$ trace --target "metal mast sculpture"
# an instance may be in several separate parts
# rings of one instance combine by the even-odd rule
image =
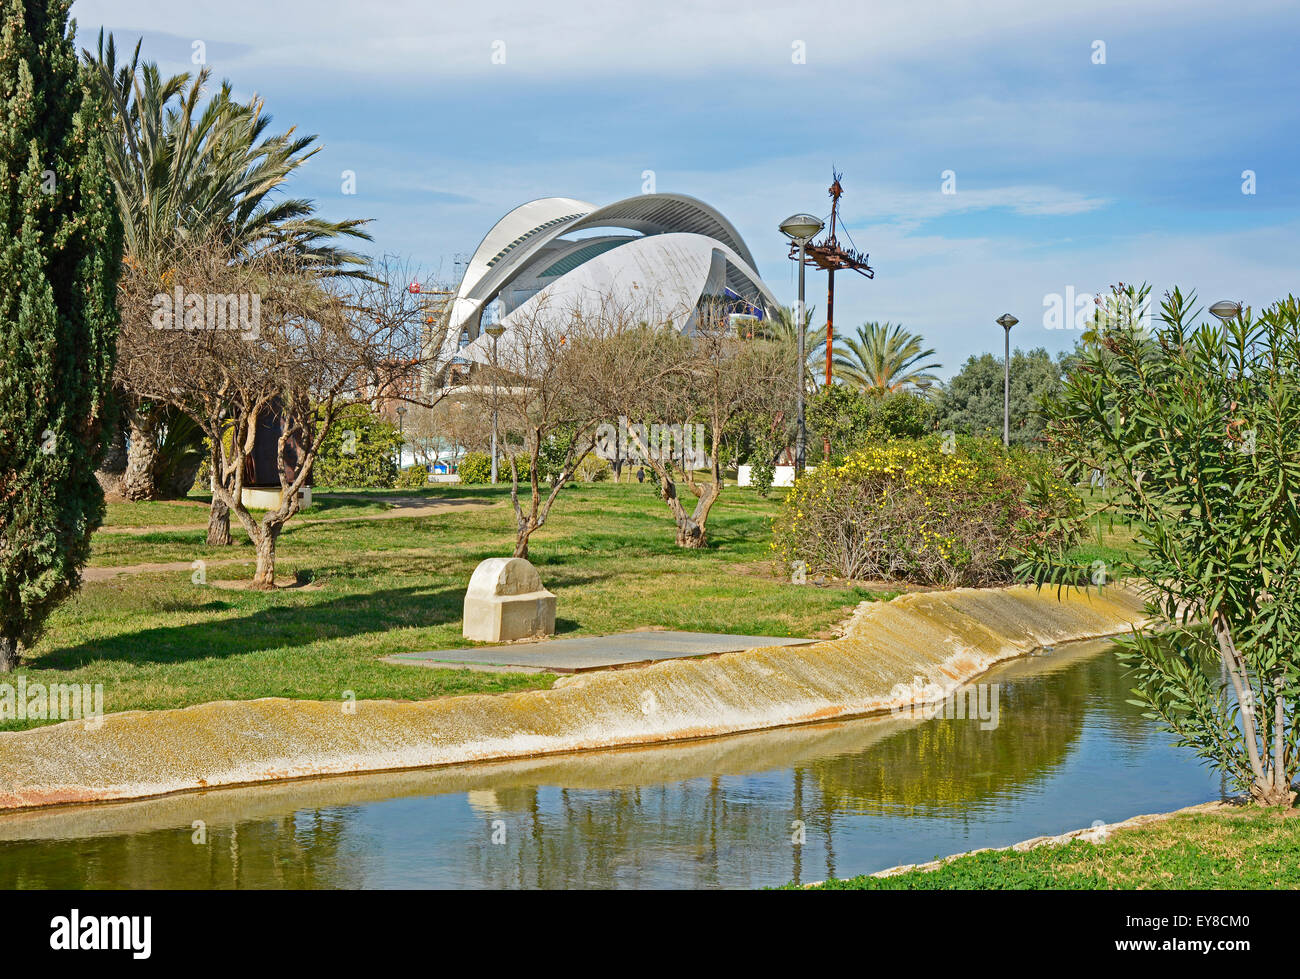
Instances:
[[[826,348],[826,384],[830,385],[832,378],[833,315],[835,271],[840,270],[852,270],[869,278],[874,278],[874,272],[868,264],[868,255],[840,245],[836,236],[839,202],[843,192],[840,180],[842,174],[833,170],[833,182],[828,192],[833,201],[827,238],[821,242],[809,242],[805,247],[805,264],[828,271],[827,331]],[[790,256],[793,260],[798,258],[798,247],[792,244]]]

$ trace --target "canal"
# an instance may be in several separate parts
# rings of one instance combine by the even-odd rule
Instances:
[[[205,792],[127,803],[0,816],[0,888],[424,888],[738,888],[847,876],[980,847],[994,846],[1219,798],[1219,780],[1126,702],[1129,686],[1108,644],[1088,642],[1006,664],[979,679],[985,687],[966,701],[995,711],[966,717],[866,718],[673,745],[420,771],[326,779]]]

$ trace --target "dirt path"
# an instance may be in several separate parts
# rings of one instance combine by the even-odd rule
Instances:
[[[83,571],[82,578],[84,583],[97,583],[111,580],[117,577],[154,573],[183,572],[189,573],[195,570],[193,562],[175,561],[173,562],[144,563],[114,566],[87,567]],[[383,551],[358,551],[352,556],[359,558],[402,557],[437,557],[446,555],[445,549],[431,548],[403,548]],[[242,557],[211,560],[203,559],[205,570],[224,566],[245,565],[251,570],[257,562],[252,553]],[[305,555],[277,551],[277,565],[304,559]]]
[[[194,562],[179,561],[175,562],[151,563],[109,567],[87,567],[82,572],[82,582],[90,583],[107,581],[122,575],[132,575],[161,572],[190,572],[194,570]],[[251,557],[204,561],[204,568],[242,564],[255,565],[255,559]]]
[[[473,499],[432,500],[420,497],[395,497],[379,500],[369,497],[346,494],[320,494],[320,499],[352,499],[390,504],[390,509],[382,513],[347,516],[293,520],[289,526],[343,523],[353,521],[422,517],[440,513],[493,506],[492,501]],[[207,529],[208,523],[199,523],[176,525],[166,525],[102,527],[96,532],[102,534],[121,534],[141,536],[154,533],[186,532]]]

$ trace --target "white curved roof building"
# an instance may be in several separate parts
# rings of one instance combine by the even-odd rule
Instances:
[[[509,333],[512,320],[534,316],[564,318],[609,299],[647,322],[672,322],[679,330],[692,330],[700,302],[723,303],[732,311],[762,316],[778,302],[755,270],[753,256],[733,225],[722,214],[700,200],[679,194],[644,194],[601,207],[571,198],[541,198],[516,207],[494,225],[470,258],[450,309],[450,320],[440,361],[445,364],[457,357],[486,362],[489,342],[481,329],[499,320]]]

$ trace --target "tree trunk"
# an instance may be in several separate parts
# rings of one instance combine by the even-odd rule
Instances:
[[[677,492],[677,484],[666,478],[661,481],[676,524],[677,532],[676,542],[679,547],[688,548],[702,548],[707,546],[706,521],[716,494],[712,488],[704,490],[707,497],[702,496],[693,513],[688,513]]]
[[[1280,669],[1273,681],[1275,714],[1273,735],[1274,739],[1274,778],[1275,788],[1287,796],[1287,804],[1290,805],[1290,774],[1286,767],[1285,734],[1286,729],[1284,681]]]
[[[126,425],[125,412],[119,412],[113,427],[113,433],[101,462],[100,470],[107,473],[120,474],[124,471],[127,463],[127,451],[125,429]]]
[[[230,529],[230,515],[229,510],[214,491],[210,508],[207,538],[207,544],[211,546],[227,546],[233,544]]]
[[[1275,781],[1265,778],[1256,778],[1250,786],[1250,795],[1254,801],[1264,806],[1291,806],[1293,794],[1288,787],[1280,787]]]
[[[10,673],[18,666],[19,658],[19,645],[17,639],[8,637],[0,637],[0,673]]]
[[[257,563],[253,583],[253,587],[257,589],[270,590],[276,587],[274,578],[275,570],[275,556],[276,532],[264,529],[260,536],[255,542]]]
[[[128,410],[129,442],[126,467],[123,475],[122,495],[132,501],[148,500],[156,498],[155,472],[157,459],[156,427],[157,421],[154,414],[132,408]]]
[[[207,543],[211,546],[229,546],[232,542],[230,527],[230,510],[217,491],[219,475],[222,471],[222,452],[214,445],[211,450],[209,460],[209,478],[211,497]]]
[[[125,413],[119,410],[113,428],[113,433],[100,466],[95,473],[96,478],[105,494],[122,494],[123,473],[127,463],[127,449],[125,433]]]
[[[705,529],[688,516],[677,519],[677,535],[676,542],[678,546],[685,548],[701,548],[706,546],[706,536]]]
[[[528,559],[529,541],[532,532],[537,529],[535,519],[525,515],[519,505],[516,497],[515,501],[516,507],[516,545],[513,556],[519,558]]]

